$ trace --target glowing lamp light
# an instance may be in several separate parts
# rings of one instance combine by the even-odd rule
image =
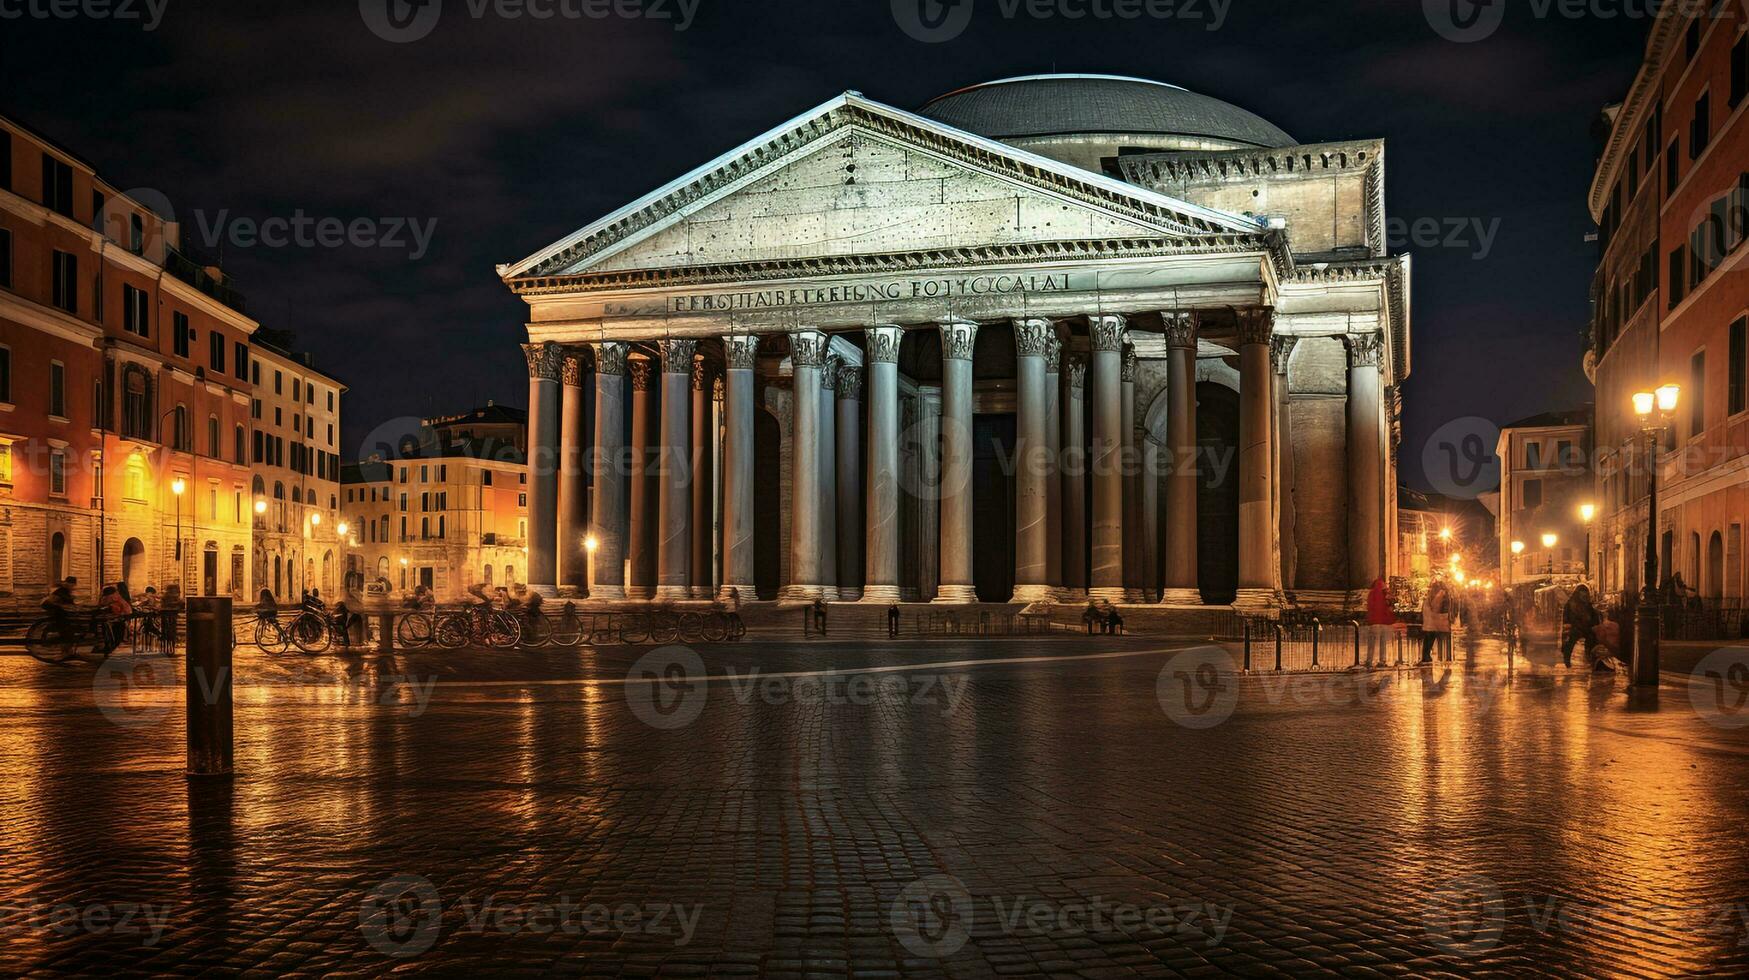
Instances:
[[[403,567],[408,566],[409,562],[407,558],[403,557],[404,558],[399,559],[399,564]]]
[[[320,525],[321,521],[321,517],[320,513],[311,513],[310,518],[312,525]]]
[[[345,537],[349,532],[349,524],[345,521],[341,521],[337,526],[337,533]]]
[[[1594,504],[1586,503],[1579,506],[1579,515],[1582,521],[1587,524],[1592,522],[1596,513],[1596,508]]]
[[[1552,549],[1558,543],[1558,538],[1556,534],[1552,533],[1544,533],[1541,537],[1542,546],[1546,549]]]
[[[1643,418],[1650,416],[1654,409],[1656,396],[1651,392],[1640,392],[1633,395],[1632,398],[1635,414]]]
[[[596,536],[592,535],[587,535],[584,541],[584,546],[585,550],[592,553],[597,550],[599,546],[599,542]]]
[[[185,481],[181,478],[177,478],[172,481],[171,488],[173,493],[179,496],[185,492],[186,486]]]
[[[1525,542],[1519,540],[1515,540],[1510,543],[1510,547],[1512,554],[1517,555],[1522,554],[1526,548]]]
[[[268,507],[267,503],[265,499],[257,499],[254,503],[254,510],[257,515],[264,514]]]
[[[1466,580],[1466,574],[1460,570],[1454,570],[1455,581],[1460,585],[1464,584]]]
[[[1450,541],[1452,537],[1452,531],[1448,526],[1439,530],[1439,538],[1443,541]]]
[[[1658,409],[1663,412],[1672,412],[1676,410],[1679,400],[1680,386],[1673,384],[1668,384],[1658,388],[1655,393]]]

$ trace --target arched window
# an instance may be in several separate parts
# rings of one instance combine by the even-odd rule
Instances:
[[[273,495],[276,500],[285,500],[285,488],[283,482],[276,482]]]
[[[208,455],[215,459],[222,458],[220,436],[220,423],[217,415],[209,415],[207,426]]]
[[[48,570],[51,585],[64,581],[67,577],[67,561],[66,548],[67,540],[64,533],[58,531],[52,534],[49,545],[49,555]]]
[[[173,429],[170,440],[173,451],[186,452],[191,450],[192,435],[190,429],[190,416],[186,404],[178,403],[173,410],[172,417]]]

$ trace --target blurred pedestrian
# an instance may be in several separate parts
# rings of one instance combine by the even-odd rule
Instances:
[[[1376,653],[1378,666],[1387,666],[1390,661],[1390,647],[1392,632],[1397,620],[1388,588],[1384,578],[1377,577],[1369,590],[1366,623],[1366,643],[1365,666],[1370,667],[1374,666]]]

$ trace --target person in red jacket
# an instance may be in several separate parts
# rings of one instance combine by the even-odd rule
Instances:
[[[1367,601],[1365,666],[1373,667],[1376,651],[1378,667],[1388,666],[1390,662],[1390,648],[1392,635],[1397,619],[1385,580],[1382,576],[1376,578],[1370,589]]]

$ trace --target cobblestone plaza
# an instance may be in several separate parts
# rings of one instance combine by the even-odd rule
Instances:
[[[1634,709],[1622,681],[1558,667],[1552,648],[1509,664],[1491,647],[1459,651],[1452,669],[1238,677],[1222,672],[1224,653],[1137,641],[743,645],[723,648],[266,660],[249,653],[237,662],[237,775],[232,783],[191,780],[183,774],[182,689],[166,659],[57,670],[20,657],[0,660],[8,716],[0,836],[9,874],[0,883],[0,970],[10,974],[261,970],[282,973],[946,976],[1025,974],[1094,977],[1226,973],[1673,975],[1749,970],[1747,730],[1725,700],[1695,705],[1685,677],[1669,674],[1656,711]]]

